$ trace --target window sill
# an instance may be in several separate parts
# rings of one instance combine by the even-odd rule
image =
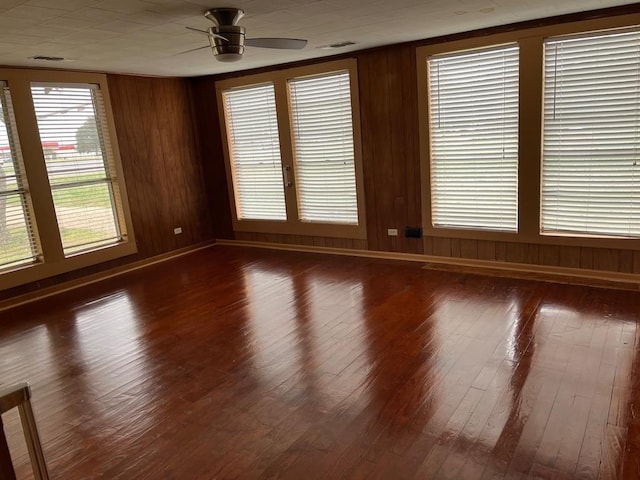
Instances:
[[[280,221],[234,220],[234,231],[255,233],[278,234],[300,235],[307,236],[318,236],[339,238],[362,239],[366,239],[366,226],[362,224],[356,225],[321,223]]]
[[[5,272],[0,274],[0,290],[4,290],[43,279],[94,265],[119,258],[134,254],[138,251],[134,242],[129,241],[117,244],[109,247],[105,247],[85,253],[65,258],[57,262],[40,262],[27,266]]]

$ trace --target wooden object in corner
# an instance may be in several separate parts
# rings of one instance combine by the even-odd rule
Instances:
[[[0,415],[14,408],[18,408],[25,438],[33,470],[35,480],[48,480],[49,476],[30,400],[31,396],[31,391],[29,385],[25,383],[14,386],[5,390],[0,391]],[[0,480],[15,480],[15,474],[12,467],[10,454],[0,419]]]

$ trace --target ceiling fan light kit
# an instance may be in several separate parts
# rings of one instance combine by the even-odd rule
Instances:
[[[246,39],[246,28],[237,24],[245,13],[242,9],[232,8],[213,8],[204,12],[204,16],[215,25],[205,31],[190,27],[187,29],[199,31],[207,34],[212,52],[217,60],[223,62],[234,62],[241,59],[245,50],[245,46],[278,49],[303,49],[308,42],[302,39],[280,38],[260,38]]]

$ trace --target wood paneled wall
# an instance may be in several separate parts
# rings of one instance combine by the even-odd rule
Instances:
[[[209,204],[210,196],[193,126],[194,119],[189,81],[185,79],[163,79],[116,75],[108,75],[108,81],[118,141],[138,250],[137,254],[0,292],[0,300],[6,299],[136,261],[141,260],[214,239],[213,219],[215,214]],[[182,235],[174,235],[173,228],[180,226],[183,230]]]
[[[139,257],[146,258],[205,241],[213,237],[212,219],[213,213],[209,206],[203,165],[200,159],[193,127],[193,112],[188,81],[183,79],[163,79],[110,75],[109,84],[122,161],[139,253]],[[174,236],[173,227],[182,227],[183,233]]]
[[[369,249],[393,252],[423,253],[422,242],[418,239],[404,237],[403,233],[406,226],[420,226],[421,220],[419,147],[415,49],[410,43],[357,54],[365,185],[367,233]],[[387,236],[388,228],[396,228],[400,231],[397,237]]]
[[[198,77],[190,80],[190,89],[193,106],[193,118],[196,137],[199,148],[199,158],[204,170],[207,195],[207,207],[212,213],[212,226],[215,238],[224,239],[234,239],[231,216],[231,212],[222,145],[221,133],[216,96],[215,81],[214,77]]]

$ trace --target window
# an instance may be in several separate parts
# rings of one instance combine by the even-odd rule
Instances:
[[[518,46],[513,44],[493,48],[433,56],[428,61],[430,155],[431,173],[431,205],[433,226],[515,232],[518,228],[518,90],[519,56]]]
[[[130,218],[109,105],[108,87],[105,75],[56,71],[0,69],[1,114],[0,135],[0,269],[0,290],[136,253],[136,246],[132,235]]]
[[[354,153],[353,124],[351,112],[350,80],[348,72],[339,72],[334,74],[289,80],[289,89],[293,127],[300,218],[304,221],[357,224],[358,219]]]
[[[234,229],[242,231],[319,235],[358,238],[365,238],[361,186],[357,179],[360,174],[358,123],[354,114],[355,78],[355,61],[342,61],[313,67],[306,67],[218,82],[217,89],[221,100],[227,147],[227,163],[235,208]]]
[[[9,89],[5,82],[0,82],[0,222],[0,271],[35,263],[38,254],[32,221],[32,215],[30,205],[30,197],[27,185],[19,142],[17,140],[17,134],[12,102]]]
[[[237,213],[239,219],[250,220],[286,220],[285,196],[281,181],[282,175],[278,128],[275,103],[275,94],[273,84],[266,84],[224,92],[224,102],[228,128],[230,155],[235,182]]]
[[[63,247],[65,256],[116,243],[121,240],[113,193],[113,172],[115,168],[105,125],[106,121],[103,100],[97,85],[63,85],[41,83],[33,84],[31,89],[41,142]]]
[[[634,30],[609,32],[570,37],[551,38],[545,41],[544,128],[542,183],[542,212],[541,225],[543,233],[603,236],[640,237],[640,90],[640,31]]]

